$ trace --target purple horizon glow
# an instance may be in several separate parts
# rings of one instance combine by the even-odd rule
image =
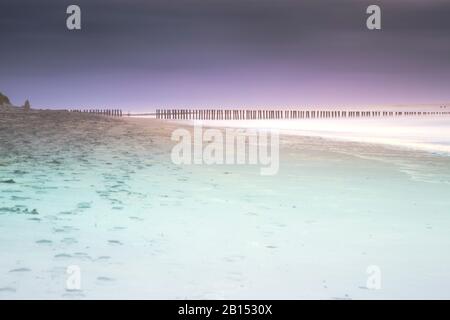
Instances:
[[[329,105],[450,103],[450,20],[450,4],[439,0],[433,0],[426,3],[398,1],[378,1],[383,10],[383,30],[371,32],[365,29],[365,9],[370,1],[342,0],[339,5],[327,0],[309,1],[219,0],[213,4],[203,0],[144,1],[78,1],[82,9],[83,30],[76,32],[65,31],[64,13],[69,1],[57,2],[43,1],[38,4],[29,0],[4,0],[0,6],[0,33],[3,43],[9,43],[8,49],[0,50],[0,90],[18,105],[28,98],[34,107],[49,108],[120,108],[131,111],[146,111],[161,107],[235,107]],[[37,18],[35,12],[41,7],[46,9]]]

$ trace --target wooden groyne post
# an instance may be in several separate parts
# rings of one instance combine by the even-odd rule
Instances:
[[[314,109],[292,109],[288,110],[252,109],[239,110],[233,109],[157,109],[155,114],[157,119],[176,120],[269,120],[292,119],[316,119],[360,118],[372,118],[418,116],[443,115],[450,115],[450,111],[394,111],[388,110],[384,111],[380,110],[336,110]]]
[[[70,109],[67,111],[71,112],[80,113],[88,113],[92,114],[108,116],[113,117],[122,117],[123,115],[123,111],[120,109]]]

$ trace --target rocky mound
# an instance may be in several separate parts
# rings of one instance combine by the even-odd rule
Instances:
[[[10,101],[8,97],[4,95],[0,92],[0,106],[2,106],[11,105]]]

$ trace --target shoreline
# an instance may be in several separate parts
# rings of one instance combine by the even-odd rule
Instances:
[[[115,117],[86,113],[74,113],[63,110],[33,109],[27,112],[11,109],[6,111],[0,109],[0,114],[13,117],[36,117],[40,116],[49,117],[64,117],[73,118],[80,122],[84,119],[99,120],[109,122],[124,121],[129,123],[145,121],[153,124],[162,123],[161,131],[176,129],[179,125],[187,127],[191,127],[196,123],[208,128],[218,128],[222,130],[228,128],[243,129],[276,130],[281,136],[292,137],[321,138],[329,141],[346,143],[347,142],[399,149],[404,151],[421,152],[448,157],[450,153],[450,117],[445,116],[441,117],[400,119],[342,119],[327,120],[319,119],[297,120],[195,120],[164,120],[146,116],[128,117]],[[374,130],[382,130],[383,134],[373,135]],[[432,141],[440,137],[444,143]],[[415,131],[416,136],[411,138],[411,132]],[[433,128],[436,123],[441,126]]]
[[[223,129],[230,128],[268,130],[276,130],[280,135],[290,137],[302,137],[319,138],[337,142],[348,142],[364,144],[372,144],[385,147],[394,148],[410,151],[420,151],[442,156],[450,156],[450,116],[432,117],[426,119],[420,118],[398,119],[333,119],[282,120],[163,120],[146,116],[126,117],[112,117],[87,113],[72,113],[66,110],[33,109],[28,112],[11,110],[0,110],[0,114],[12,117],[62,116],[71,117],[80,121],[87,118],[105,121],[125,121],[131,123],[135,121],[149,121],[153,123],[164,123],[163,129],[174,129],[178,125],[191,127],[196,123],[208,128],[218,128]]]

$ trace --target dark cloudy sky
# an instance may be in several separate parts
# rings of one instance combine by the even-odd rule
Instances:
[[[403,103],[438,103],[450,101],[450,0],[444,0],[238,0],[52,0],[0,0],[0,89],[19,105],[28,97],[34,106],[56,108],[100,106],[119,107],[128,110],[143,110],[163,106],[274,106]],[[366,8],[370,3],[382,6],[382,31],[370,31],[365,28]],[[79,4],[82,10],[82,30],[74,32],[66,29],[66,7],[71,4]]]

